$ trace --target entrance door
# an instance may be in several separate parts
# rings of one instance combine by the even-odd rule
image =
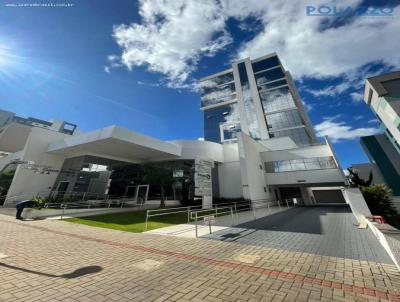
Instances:
[[[281,197],[282,200],[286,200],[290,203],[295,202],[294,199],[296,199],[296,203],[301,205],[303,204],[301,190],[299,187],[284,187],[279,189]]]
[[[66,192],[69,185],[69,181],[61,181],[58,186],[57,193],[58,196],[64,196],[65,192]]]
[[[125,196],[128,197],[135,197],[136,194],[137,186],[127,186],[126,189]]]

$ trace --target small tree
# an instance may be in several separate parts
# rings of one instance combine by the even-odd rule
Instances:
[[[171,187],[175,180],[174,180],[173,176],[173,172],[171,168],[162,167],[153,165],[146,165],[144,172],[145,172],[144,181],[148,183],[151,187],[152,186],[160,188],[160,207],[165,207],[165,189]]]
[[[400,227],[399,216],[391,201],[391,191],[386,185],[382,184],[376,184],[364,187],[361,187],[360,189],[367,204],[372,214],[384,216],[388,223],[396,227]]]
[[[356,172],[353,168],[349,168],[347,169],[349,172],[349,181],[351,186],[354,187],[363,187],[370,186],[372,182],[373,178],[373,174],[372,171],[370,171],[368,180],[365,180],[359,177],[357,170]]]

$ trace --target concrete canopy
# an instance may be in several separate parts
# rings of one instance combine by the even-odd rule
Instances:
[[[170,159],[179,158],[181,154],[181,147],[172,143],[162,141],[146,136],[137,133],[126,129],[115,126],[111,126],[102,129],[74,136],[68,137],[60,141],[49,144],[47,153],[64,155],[66,158],[84,155],[89,155],[106,158],[133,163],[137,163]]]

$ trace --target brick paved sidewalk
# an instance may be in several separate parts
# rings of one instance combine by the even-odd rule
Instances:
[[[9,217],[0,215],[1,238],[0,243],[0,301],[335,301],[400,301],[400,276],[394,265],[324,256],[278,249],[242,245],[225,242],[128,233],[57,221],[16,222]]]

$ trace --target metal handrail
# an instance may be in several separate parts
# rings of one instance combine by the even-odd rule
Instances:
[[[191,209],[200,207],[202,206],[190,206],[186,207],[182,207],[168,208],[161,209],[147,210],[146,213],[145,226],[144,231],[147,231],[149,218],[159,216],[174,214],[181,213],[187,213],[187,222],[190,222],[190,211]],[[156,212],[156,214],[150,214],[154,212]],[[162,211],[165,211],[162,213],[158,213]]]
[[[234,225],[233,208],[234,207],[214,207],[216,208],[204,209],[190,212],[190,217],[195,220],[195,235],[197,239],[198,237],[198,218],[203,218],[213,216],[208,214],[198,216],[198,213],[205,212],[209,212],[215,210],[215,218],[217,218],[219,213],[221,217],[224,214],[231,214],[232,226]],[[208,219],[209,232],[210,234],[212,233],[212,229],[210,219]],[[218,213],[218,209],[220,210],[229,209],[229,211],[221,212]],[[193,214],[194,214],[195,217],[193,218]]]

